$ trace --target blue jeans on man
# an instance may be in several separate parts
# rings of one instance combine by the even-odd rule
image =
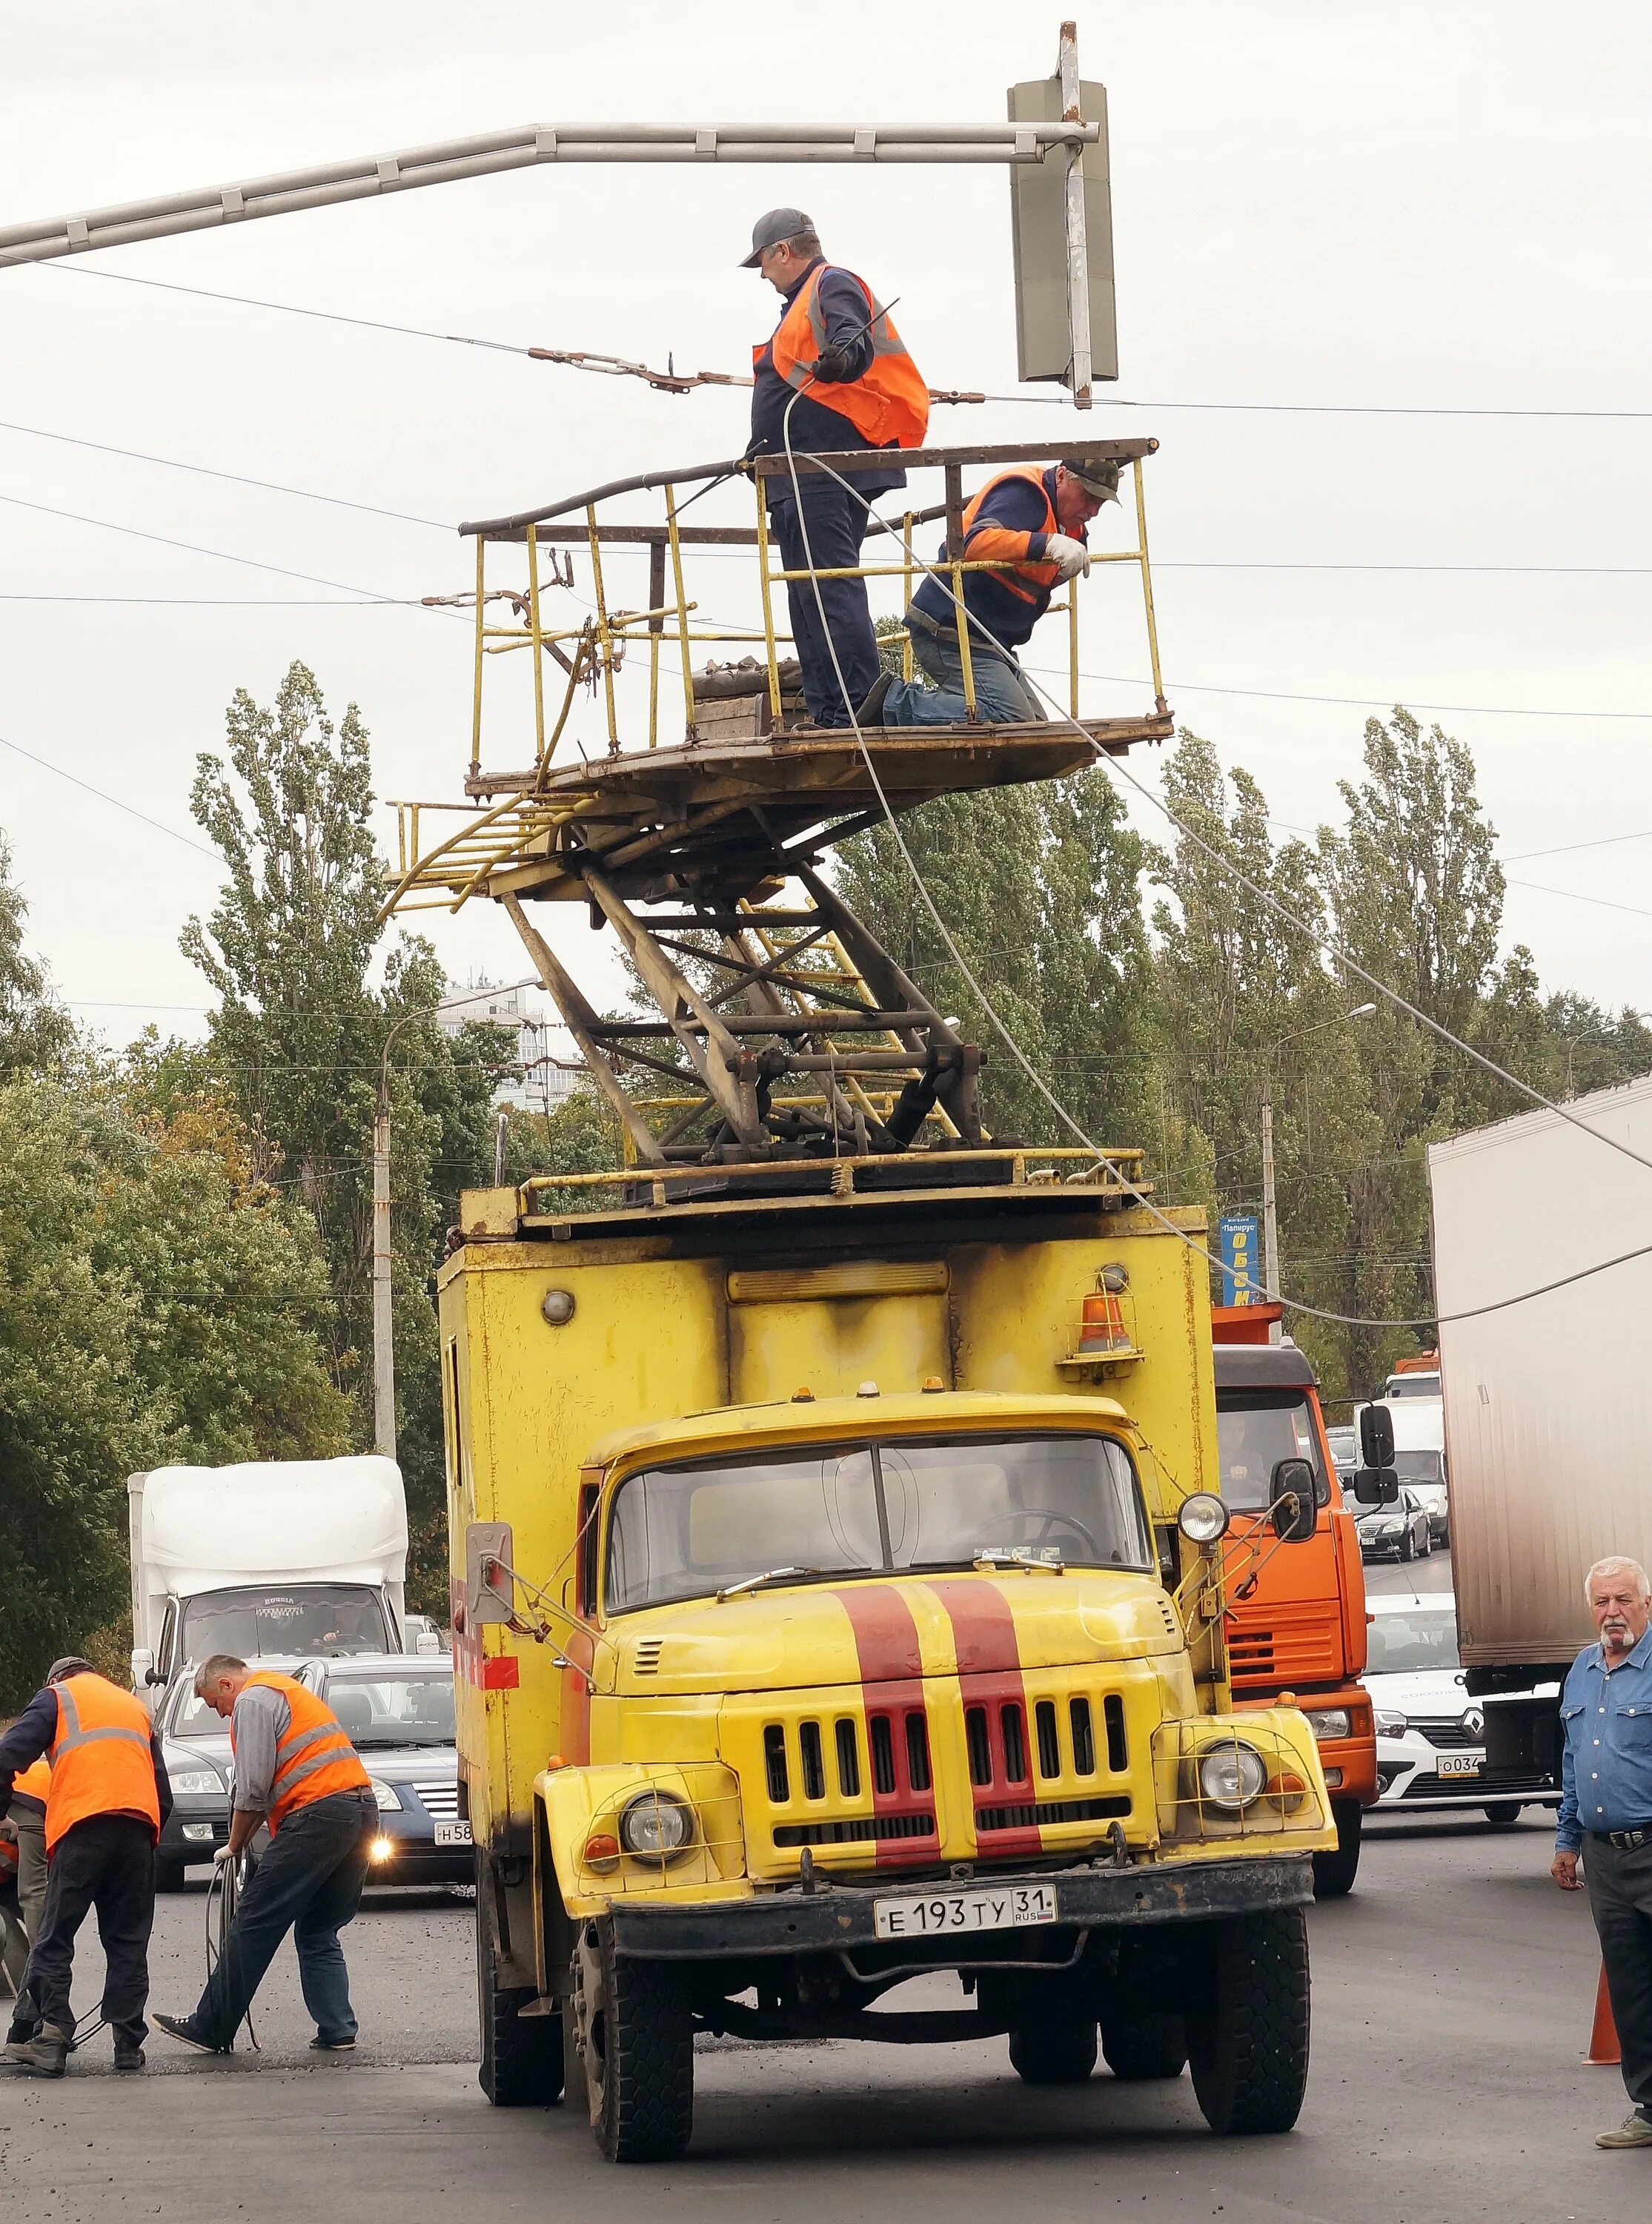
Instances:
[[[299,1808],[283,1820],[242,1894],[230,1936],[187,2026],[194,2040],[226,2052],[287,1930],[293,1930],[303,1998],[323,2046],[352,2043],[358,2030],[350,2000],[347,1968],[337,1934],[357,1912],[369,1865],[369,1850],[378,1825],[377,1802],[370,1790],[338,1791]]]
[[[962,723],[968,717],[956,626],[938,624],[919,610],[908,610],[906,619],[915,662],[935,684],[927,689],[917,680],[893,679],[882,704],[878,722],[886,728]],[[1047,712],[1016,660],[986,645],[972,630],[970,649],[977,717],[989,723],[1020,723],[1044,720]]]
[[[857,709],[880,674],[881,664],[864,578],[804,577],[786,583],[791,628],[801,667],[803,691],[810,718],[817,727],[850,726],[850,705]],[[806,489],[803,518],[790,497],[771,502],[769,526],[787,572],[828,571],[858,565],[868,521],[867,505],[859,496],[816,475]],[[833,664],[833,646],[842,669],[842,686]]]

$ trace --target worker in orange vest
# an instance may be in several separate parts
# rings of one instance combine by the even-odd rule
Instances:
[[[311,2050],[337,2054],[354,2050],[357,2029],[338,1932],[353,1918],[360,1902],[379,1813],[371,1780],[337,1719],[322,1700],[293,1677],[221,1654],[210,1657],[196,1671],[195,1691],[211,1709],[230,1721],[235,1765],[234,1809],[228,1842],[213,1856],[218,1862],[237,1861],[267,1819],[270,1844],[242,1894],[228,1939],[194,2012],[185,2018],[156,2013],[158,2027],[199,2051],[226,2053],[282,1938],[293,1930],[305,2004],[318,2026]]]
[[[809,566],[825,572],[857,566],[869,521],[868,502],[906,481],[897,452],[921,447],[928,422],[928,388],[889,319],[861,278],[827,262],[811,218],[798,208],[779,208],[759,218],[743,268],[758,269],[781,294],[785,310],[770,340],[754,348],[751,456],[791,452],[804,457],[843,451],[890,450],[892,458],[846,474],[854,491],[823,473],[799,472],[795,490],[789,474],[767,480],[769,521],[785,571],[806,575],[787,582],[791,626],[809,717],[817,727],[848,727],[879,684],[882,669],[863,578],[809,578]]]
[[[44,1835],[50,1775],[49,1762],[42,1756],[14,1777],[9,1811],[0,1824],[0,1895],[9,1894],[9,1928],[3,1965],[14,1989],[15,2006],[7,2043],[22,2043],[32,2038],[39,2019],[25,1981],[28,1955],[40,1927],[47,1875]]]
[[[999,474],[979,490],[962,512],[962,556],[971,562],[990,562],[993,568],[964,572],[961,597],[967,612],[976,716],[989,723],[1041,722],[1047,713],[1013,653],[1027,642],[1060,582],[1074,583],[1089,567],[1087,528],[1106,502],[1119,501],[1118,464],[1075,458],[1044,468],[1018,466]],[[943,572],[924,578],[905,616],[915,661],[933,684],[895,679],[886,690],[881,720],[890,727],[960,723],[968,717],[952,580]]]
[[[48,1872],[43,1906],[23,1988],[40,2019],[36,2033],[8,2041],[0,2062],[35,2075],[62,2076],[75,2034],[70,2000],[74,1940],[88,1911],[95,1908],[107,1967],[101,2012],[114,2033],[115,2068],[123,2072],[142,2070],[148,1985],[147,1955],[154,1903],[154,1850],[173,1799],[159,1744],[142,1704],[75,1656],[54,1662],[44,1686],[0,1741],[0,1816],[9,1809],[18,1774],[45,1756],[51,1763],[43,1828]]]

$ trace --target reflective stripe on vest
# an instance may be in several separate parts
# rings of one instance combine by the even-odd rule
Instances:
[[[1048,597],[1061,576],[1056,565],[1027,560],[1006,564],[1002,569],[976,577],[990,577],[1020,599],[1033,604]],[[1005,471],[979,490],[962,511],[961,538],[966,544],[983,502],[996,488],[1011,479],[1025,480],[1036,487],[1044,504],[1045,516],[1038,527],[1031,529],[1049,534],[1061,530],[1043,473],[1035,467]]]
[[[811,399],[848,418],[865,446],[921,447],[927,426],[929,407],[927,387],[888,316],[861,278],[847,272],[866,297],[873,358],[861,378],[842,382],[816,382],[813,372],[828,339],[817,299],[819,281],[829,266],[823,263],[810,272],[790,303],[767,346],[775,370],[789,386],[809,389]],[[753,349],[753,366],[759,365],[765,351],[761,346]]]
[[[151,1723],[141,1703],[101,1677],[89,1672],[74,1675],[54,1686],[58,1711],[57,1731],[49,1753],[51,1770],[47,1798],[46,1840],[48,1854],[67,1829],[94,1816],[119,1813],[146,1818],[158,1839],[160,1826],[159,1798],[151,1751]]]
[[[272,1835],[296,1809],[343,1791],[369,1789],[370,1780],[346,1734],[330,1709],[300,1681],[274,1671],[258,1671],[249,1676],[243,1690],[256,1685],[276,1690],[287,1700],[289,1725],[278,1741],[268,1819]],[[231,1719],[231,1744],[234,1747],[234,1726]]]

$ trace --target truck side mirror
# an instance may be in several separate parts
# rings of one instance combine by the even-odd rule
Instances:
[[[1271,1473],[1270,1520],[1276,1536],[1282,1543],[1303,1543],[1312,1539],[1318,1526],[1318,1501],[1314,1468],[1308,1461],[1291,1456],[1277,1463]]]
[[[511,1571],[513,1542],[510,1524],[477,1521],[468,1526],[465,1534],[466,1550],[465,1605],[467,1629],[473,1629],[489,1624],[507,1624],[514,1618],[514,1580]]]
[[[1354,1495],[1360,1505],[1370,1507],[1393,1504],[1398,1501],[1399,1482],[1397,1475],[1391,1466],[1374,1467],[1357,1469],[1353,1479]]]
[[[1394,1463],[1395,1445],[1392,1414],[1385,1405],[1372,1403],[1363,1407],[1359,1418],[1359,1439],[1362,1466],[1374,1469],[1391,1469]]]

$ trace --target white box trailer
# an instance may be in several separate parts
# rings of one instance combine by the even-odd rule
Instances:
[[[1459,1636],[1471,1695],[1492,1696],[1554,1684],[1593,1632],[1581,1593],[1585,1573],[1596,1558],[1620,1552],[1652,1564],[1652,1172],[1548,1110],[1535,1111],[1431,1147],[1428,1157]],[[1523,1705],[1487,1705],[1487,1765],[1553,1775],[1558,1765],[1556,1698],[1548,1690]],[[1573,1100],[1570,1112],[1652,1161],[1652,1077]],[[1641,1249],[1644,1254],[1523,1303],[1465,1319],[1449,1319]]]
[[[403,1479],[394,1461],[372,1454],[324,1460],[249,1463],[218,1467],[172,1466],[129,1478],[135,1688],[163,1684],[180,1664],[221,1650],[243,1655],[398,1651],[403,1647],[407,1522]]]

